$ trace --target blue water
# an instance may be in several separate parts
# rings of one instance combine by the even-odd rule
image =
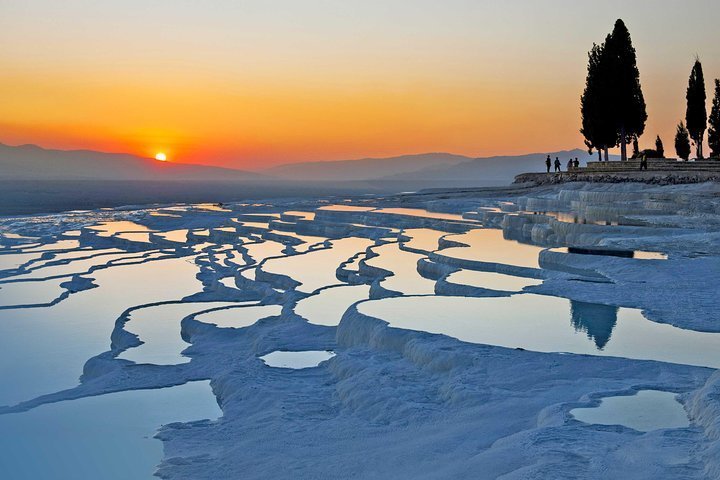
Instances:
[[[23,413],[0,415],[0,470],[2,478],[16,480],[129,480],[152,479],[156,467],[162,459],[163,449],[161,441],[153,438],[158,428],[165,423],[217,418],[221,413],[207,380],[163,389],[129,391],[45,405]]]

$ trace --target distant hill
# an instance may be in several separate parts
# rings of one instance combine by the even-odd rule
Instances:
[[[352,181],[376,179],[413,172],[425,168],[455,165],[470,160],[470,157],[445,153],[426,153],[428,154],[407,155],[385,158],[369,158],[350,160],[327,161],[294,163],[282,165],[265,170],[263,173],[280,178],[292,180],[321,181]]]
[[[449,166],[436,166],[420,169],[410,173],[385,177],[384,180],[421,181],[452,182],[468,182],[480,180],[488,184],[506,184],[511,182],[517,174],[527,172],[541,172],[545,170],[545,158],[549,154],[554,163],[556,156],[560,159],[563,171],[565,171],[569,158],[577,158],[583,166],[588,160],[593,161],[597,159],[596,155],[589,155],[586,150],[575,149],[562,151],[510,156],[499,156],[471,159],[461,163]]]
[[[71,151],[46,149],[33,145],[11,146],[0,144],[0,178],[7,180],[17,179],[32,180],[97,180],[190,181],[237,181],[262,179],[263,175],[245,171],[215,167],[159,161],[127,154],[106,153],[86,150],[77,150]]]
[[[504,185],[512,182],[516,174],[527,172],[539,172],[545,169],[544,160],[549,153],[552,159],[559,157],[565,170],[568,159],[577,157],[583,164],[598,157],[589,155],[586,150],[574,149],[554,152],[548,152],[511,156],[500,156],[477,158],[445,153],[434,153],[384,158],[368,158],[364,159],[324,162],[308,162],[283,165],[266,170],[264,173],[281,178],[314,181],[365,181],[398,182],[409,188],[417,187],[444,186]]]
[[[313,185],[323,188],[322,184],[330,182],[337,186],[355,190],[364,189],[369,190],[415,189],[434,187],[503,185],[510,183],[518,173],[543,171],[546,153],[479,158],[443,153],[432,153],[384,158],[298,163],[277,166],[259,173],[226,168],[158,161],[133,155],[80,150],[71,151],[47,149],[33,145],[11,146],[0,144],[0,179],[44,181],[51,180],[183,181],[228,183],[250,181],[260,184],[296,184]],[[584,150],[576,149],[549,153],[553,159],[559,156],[564,169],[569,157],[578,157],[583,164],[593,158]]]

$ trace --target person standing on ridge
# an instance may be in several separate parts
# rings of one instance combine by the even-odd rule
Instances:
[[[556,172],[561,172],[561,163],[558,157],[557,156],[554,163],[555,171]]]
[[[568,172],[572,170],[573,170],[573,160],[574,159],[570,158],[567,163],[567,170]]]
[[[545,162],[547,169],[547,173],[550,173],[551,165],[551,160],[550,155],[548,155]]]
[[[576,157],[574,161],[574,168],[575,170],[579,169],[579,161],[577,157]]]

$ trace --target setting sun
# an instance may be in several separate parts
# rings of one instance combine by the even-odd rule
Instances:
[[[163,162],[167,160],[166,154],[161,152],[160,152],[155,155],[155,159],[159,161],[163,161]]]

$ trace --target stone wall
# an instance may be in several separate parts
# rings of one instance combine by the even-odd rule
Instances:
[[[711,181],[720,183],[720,167],[717,171],[697,170],[650,171],[628,170],[609,171],[605,172],[591,171],[585,168],[575,172],[551,173],[525,173],[515,176],[514,184],[523,184],[544,185],[568,182],[624,183],[631,182],[664,185],[699,183]],[[619,162],[607,162],[611,163],[621,163]]]

